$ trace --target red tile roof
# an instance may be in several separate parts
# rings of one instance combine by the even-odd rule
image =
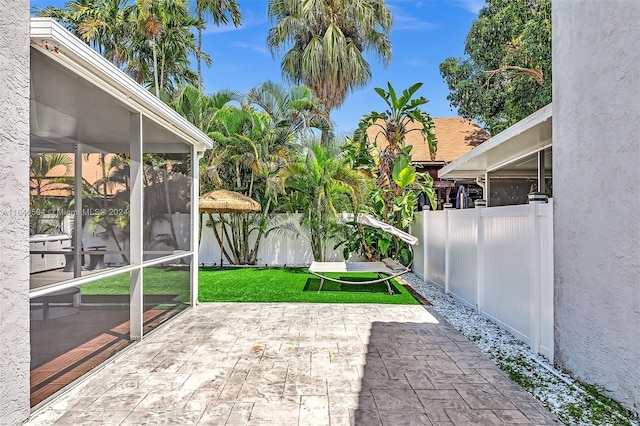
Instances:
[[[102,178],[102,167],[100,163],[100,154],[92,154],[83,157],[82,166],[82,175],[84,180],[93,185]],[[69,186],[62,184],[56,184],[48,183],[46,190],[41,194],[44,196],[64,197],[70,195],[72,190]],[[65,176],[65,167],[61,165],[53,168],[47,174],[47,178],[56,178]],[[73,177],[74,171],[74,153],[66,154],[71,162],[67,176]],[[121,185],[112,183],[112,188],[108,189],[110,193],[118,192],[125,188]],[[109,163],[114,154],[107,154],[104,162]],[[34,195],[33,184],[31,184],[32,189],[31,191]]]
[[[454,118],[433,118],[436,136],[438,141],[435,162],[449,163],[462,156],[491,137],[490,135],[476,124],[459,117]],[[432,162],[428,147],[421,133],[422,125],[411,121],[407,126],[409,131],[405,137],[405,144],[414,146],[411,152],[413,162],[419,163]],[[382,149],[388,145],[386,138],[381,134],[376,137],[376,133],[381,129],[377,126],[372,126],[367,129],[367,134],[370,141],[375,140],[379,149]]]

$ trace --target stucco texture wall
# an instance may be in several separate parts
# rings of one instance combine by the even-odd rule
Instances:
[[[18,0],[4,4],[0,18],[0,148],[2,159],[0,169],[0,234],[4,243],[0,249],[0,425],[22,424],[29,416],[29,348],[29,306],[28,301],[29,279],[29,249],[28,245],[29,225],[28,215],[29,125],[29,0]]]
[[[640,56],[640,3],[636,0],[606,1],[553,1],[553,149],[555,261],[555,345],[556,361],[583,381],[600,385],[625,406],[640,413],[640,223]]]

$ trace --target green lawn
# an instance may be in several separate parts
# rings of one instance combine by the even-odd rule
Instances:
[[[167,268],[154,267],[144,269],[144,295],[175,295],[174,301],[181,302],[189,302],[190,282],[189,270],[186,268],[175,268],[171,267]],[[81,287],[81,295],[128,295],[130,291],[130,273],[124,273],[122,274],[99,280],[85,285]]]
[[[316,294],[321,280],[308,272],[306,268],[229,268],[222,270],[211,268],[199,268],[199,301],[204,302],[296,302],[412,304],[419,304],[404,287],[392,279],[395,295],[388,295],[386,284],[382,282],[374,284],[341,284],[325,280],[321,293]],[[157,268],[144,269],[144,295],[171,295],[173,301],[185,302],[189,301],[189,272],[187,268]],[[82,286],[82,295],[129,295],[129,273],[125,273],[107,278]],[[359,280],[376,278],[376,274],[328,274],[337,278]]]
[[[385,283],[361,285],[342,284],[325,281],[321,293],[316,294],[321,280],[308,272],[306,268],[243,268],[219,270],[212,268],[200,268],[199,277],[199,300],[203,302],[307,302],[330,303],[373,303],[396,304],[419,304],[403,286],[392,280],[395,295],[388,295]],[[353,274],[347,279],[376,279],[376,274]],[[346,274],[330,274],[330,276],[345,277]]]

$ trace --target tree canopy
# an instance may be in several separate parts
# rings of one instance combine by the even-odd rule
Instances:
[[[447,58],[440,66],[441,73],[450,89],[448,99],[463,117],[479,121],[492,134],[496,134],[551,102],[552,89],[551,78],[551,0],[487,0],[487,5],[480,10],[478,19],[474,22],[466,38],[464,58]]]

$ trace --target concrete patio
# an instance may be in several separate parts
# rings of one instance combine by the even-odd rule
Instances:
[[[558,424],[557,419],[478,351],[476,347],[426,306],[342,304],[292,304],[216,303],[201,305],[161,328],[81,384],[32,416],[30,425],[120,424],[125,425],[153,424],[252,425],[449,425]]]

